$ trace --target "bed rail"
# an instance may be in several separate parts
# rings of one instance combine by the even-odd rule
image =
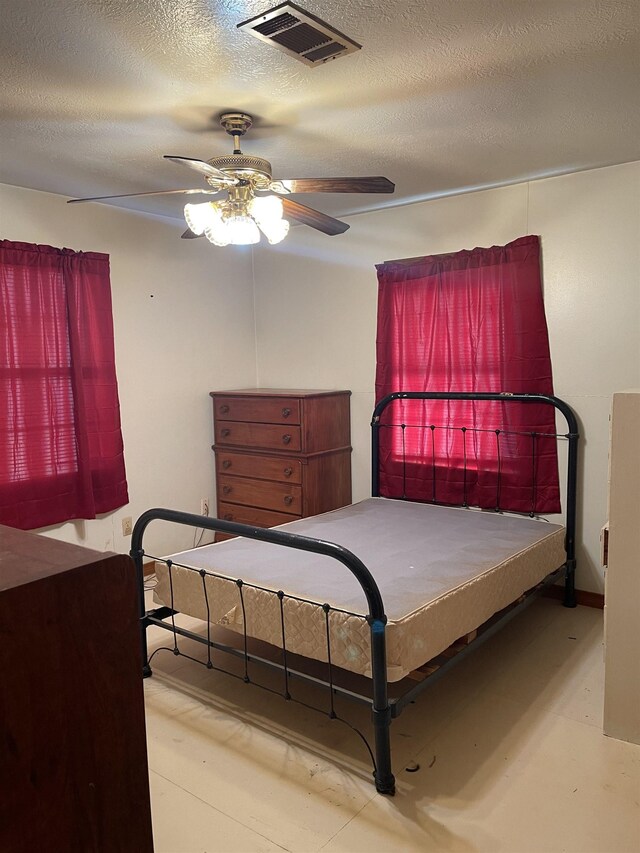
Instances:
[[[562,414],[566,422],[568,431],[557,436],[568,440],[567,473],[566,481],[565,548],[567,557],[565,581],[564,607],[576,607],[575,584],[576,551],[577,475],[578,449],[579,433],[577,419],[571,407],[564,401],[552,395],[533,394],[470,392],[394,392],[384,397],[375,407],[371,421],[372,435],[372,496],[376,497],[380,496],[380,429],[386,426],[381,421],[382,413],[397,400],[489,401],[507,404],[544,404],[551,405]],[[425,425],[424,429],[435,429],[436,427]],[[459,426],[463,432],[468,429],[464,426]],[[393,424],[402,428],[405,424]]]

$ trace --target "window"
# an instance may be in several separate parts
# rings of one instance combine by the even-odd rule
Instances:
[[[76,518],[90,519],[128,503],[115,364],[108,256],[0,240],[0,444],[0,523],[28,530]]]
[[[554,393],[540,275],[540,238],[529,235],[504,246],[382,264],[377,267],[379,284],[377,346],[376,400],[396,391]],[[510,405],[498,402],[406,401],[395,403],[388,416],[406,427],[381,430],[381,450],[384,461],[380,481],[382,494],[456,504],[469,503],[476,506],[538,512],[559,512],[559,492],[554,409],[543,404]]]

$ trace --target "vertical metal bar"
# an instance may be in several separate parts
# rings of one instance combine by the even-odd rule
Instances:
[[[468,508],[467,491],[467,460],[466,437],[466,433],[467,429],[463,426],[461,429],[463,437],[463,506]]]
[[[144,567],[143,562],[144,552],[141,547],[137,547],[134,551],[132,546],[131,556],[134,562],[136,574],[136,580],[138,596],[138,603],[139,625],[142,655],[143,671],[143,678],[151,677],[152,673],[148,658],[147,629],[145,597],[144,580]]]
[[[284,689],[284,698],[288,700],[291,696],[289,690],[288,665],[285,633],[284,612],[284,608],[283,601],[285,593],[280,589],[277,594],[280,604],[281,626],[283,657]]]
[[[575,428],[571,428],[571,432],[567,435],[568,441],[567,486],[567,501],[565,546],[567,557],[567,567],[565,577],[565,593],[563,603],[565,607],[573,608],[577,606],[575,591],[575,579],[576,557],[575,546],[576,524],[578,443],[577,422]]]
[[[245,604],[243,594],[243,582],[240,578],[235,581],[238,587],[243,617],[244,656],[244,679],[245,683],[250,683],[250,678],[248,674],[248,651],[247,628],[247,624]]]
[[[496,505],[496,511],[500,511],[501,485],[501,465],[500,442],[499,436],[501,431],[500,429],[495,429],[496,438],[497,460],[497,482]]]
[[[532,444],[532,499],[530,515],[532,518],[534,515],[536,510],[537,492],[536,460],[536,441],[537,433],[535,432],[531,432]]]
[[[375,741],[376,766],[374,775],[377,792],[385,794],[393,794],[395,790],[395,779],[392,771],[391,760],[390,737],[391,711],[388,700],[388,691],[386,665],[386,645],[385,634],[386,616],[379,618],[374,618],[370,616],[368,620],[370,626],[372,663],[372,681],[373,695],[372,712]]]
[[[380,497],[380,492],[379,481],[380,477],[379,446],[380,436],[379,438],[380,422],[379,417],[373,417],[371,424],[371,491],[372,497]]]
[[[333,719],[336,717],[334,703],[333,680],[333,669],[331,655],[330,628],[329,623],[329,615],[331,608],[329,604],[325,603],[322,607],[325,614],[325,622],[327,646],[328,672],[329,676],[329,683],[330,705],[329,717]]]
[[[436,475],[435,452],[435,440],[434,435],[436,426],[432,424],[430,425],[431,435],[432,465],[432,502],[436,502]]]
[[[202,579],[203,589],[207,614],[207,668],[211,669],[213,666],[211,659],[211,628],[210,609],[206,584],[206,570],[202,568],[199,572]]]
[[[173,563],[169,558],[166,562],[169,572],[170,596],[171,621],[172,625],[172,632],[174,643],[173,654],[176,656],[180,654],[177,640],[177,635],[175,621],[175,606],[174,599],[173,580],[172,573]]]
[[[403,479],[402,492],[403,499],[407,498],[406,497],[406,445],[405,436],[406,424],[402,422],[401,426],[402,434],[402,458],[403,462],[402,467],[402,475]]]

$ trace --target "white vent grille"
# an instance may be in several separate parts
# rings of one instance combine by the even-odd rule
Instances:
[[[314,67],[347,55],[361,49],[360,45],[323,21],[292,3],[285,3],[236,26],[242,30],[270,44],[307,65]]]

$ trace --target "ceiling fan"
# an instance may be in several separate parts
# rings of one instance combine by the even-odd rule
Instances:
[[[204,236],[217,245],[258,243],[261,231],[271,243],[280,242],[288,233],[289,223],[285,216],[329,235],[341,234],[349,228],[348,224],[289,198],[289,194],[326,192],[335,193],[392,193],[396,186],[385,177],[341,177],[327,178],[273,179],[271,164],[265,159],[241,153],[240,138],[252,127],[252,116],[239,112],[225,112],[220,117],[220,124],[234,140],[234,149],[231,155],[215,157],[207,161],[165,154],[167,159],[198,172],[205,180],[207,187],[176,190],[166,190],[91,198],[71,199],[68,203],[88,202],[147,195],[217,195],[223,192],[227,195],[219,201],[185,205],[185,216],[189,229],[182,234],[183,239]]]

